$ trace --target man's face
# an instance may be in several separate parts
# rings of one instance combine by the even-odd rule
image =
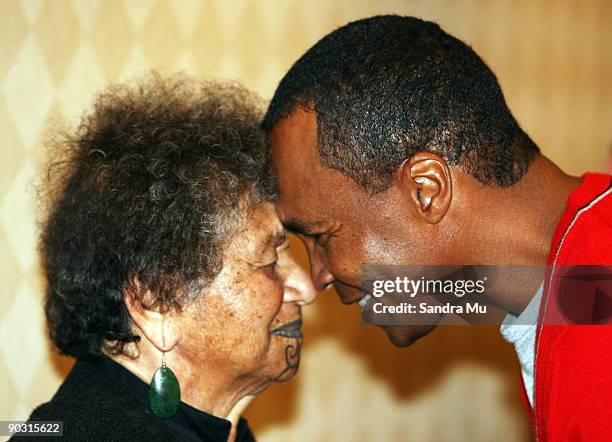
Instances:
[[[311,268],[311,277],[317,291],[333,285],[343,303],[350,304],[361,300],[362,269],[365,265],[444,264],[444,256],[439,240],[438,226],[426,223],[419,219],[413,206],[407,201],[404,193],[393,184],[388,190],[371,196],[349,178],[336,171],[321,165],[318,153],[316,113],[299,108],[286,118],[280,121],[270,134],[272,160],[278,176],[279,196],[276,207],[280,219],[287,229],[297,234],[304,243],[309,253]],[[404,327],[383,327],[394,344],[402,346],[410,344],[433,329],[434,325]]]
[[[260,391],[271,382],[286,381],[296,373],[299,364],[302,341],[301,329],[301,306],[313,301],[316,293],[307,275],[289,254],[287,236],[271,203],[263,203],[248,213],[242,227],[234,236],[226,248],[223,257],[223,269],[202,295],[194,307],[192,316],[195,322],[185,325],[183,335],[189,336],[184,341],[192,347],[185,352],[193,355],[195,367],[201,364],[217,366],[219,371],[246,384],[250,394]]]

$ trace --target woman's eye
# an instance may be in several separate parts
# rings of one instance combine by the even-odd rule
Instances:
[[[275,272],[277,266],[277,262],[276,260],[272,262],[261,267],[259,268],[266,273],[271,274]]]

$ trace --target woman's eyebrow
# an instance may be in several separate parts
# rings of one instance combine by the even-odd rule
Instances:
[[[262,247],[261,252],[262,254],[266,252],[270,246],[276,248],[288,241],[288,237],[286,229],[283,229],[277,232],[270,232],[262,243]]]
[[[283,231],[278,237],[275,245],[278,247],[282,246],[286,244],[287,246],[289,243],[289,239],[287,231],[284,228]]]

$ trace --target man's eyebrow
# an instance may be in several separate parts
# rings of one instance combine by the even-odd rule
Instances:
[[[323,223],[319,221],[315,222],[303,222],[296,219],[289,219],[283,223],[283,224],[287,230],[293,233],[311,234],[322,226]]]

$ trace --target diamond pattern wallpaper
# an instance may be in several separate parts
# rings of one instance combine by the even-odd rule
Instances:
[[[181,70],[201,78],[233,78],[269,99],[282,75],[303,52],[327,32],[351,20],[381,13],[409,14],[433,20],[474,47],[497,73],[512,111],[545,153],[569,173],[606,170],[611,145],[612,75],[612,3],[607,0],[576,1],[570,0],[377,0],[1,0],[0,5],[0,420],[25,420],[34,406],[50,398],[73,363],[52,353],[47,337],[42,309],[44,283],[36,250],[37,227],[34,182],[42,157],[42,141],[48,128],[63,124],[76,124],[96,93],[110,82],[134,78],[152,68],[168,72]],[[299,375],[286,385],[275,385],[253,402],[246,414],[261,441],[514,441],[529,440],[529,426],[520,401],[517,363],[511,347],[503,342],[496,329],[477,327],[443,327],[408,349],[393,348],[379,330],[362,326],[356,309],[342,306],[331,292],[305,311],[305,349]]]

